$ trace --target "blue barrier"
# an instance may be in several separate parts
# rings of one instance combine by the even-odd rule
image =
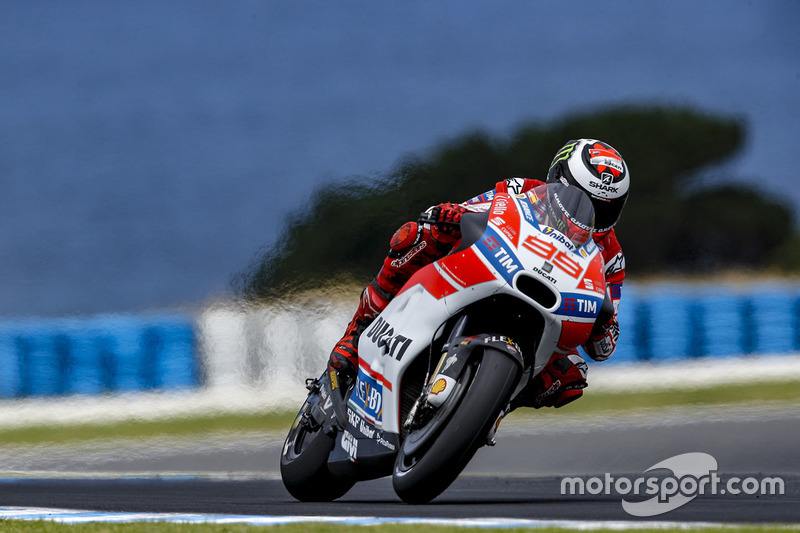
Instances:
[[[199,386],[202,380],[196,347],[194,322],[190,317],[176,316],[137,317],[113,315],[82,319],[33,319],[0,322],[0,398],[18,398],[34,396],[55,396],[191,388]]]
[[[0,322],[0,398],[14,398],[197,388],[204,383],[193,318],[179,315],[141,317],[111,315],[82,319],[31,319]],[[621,331],[617,351],[609,364],[642,361],[670,361],[701,357],[723,357],[743,354],[800,352],[800,285],[749,285],[738,289],[727,286],[652,285],[644,286],[629,283],[624,287],[619,317]]]
[[[800,351],[800,286],[781,284],[756,284],[735,288],[721,285],[701,286],[662,284],[645,287],[629,284],[624,287],[619,314],[620,336],[616,355],[608,362],[661,361],[709,356],[719,357],[761,353],[777,354]]]

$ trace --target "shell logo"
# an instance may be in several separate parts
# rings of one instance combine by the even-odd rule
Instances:
[[[447,383],[445,379],[443,378],[439,378],[433,385],[431,391],[432,394],[436,395],[445,390]]]

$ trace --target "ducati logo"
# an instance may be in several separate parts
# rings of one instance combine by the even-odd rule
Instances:
[[[400,361],[413,340],[399,334],[395,334],[393,327],[381,317],[378,317],[374,323],[365,333],[366,337],[383,350],[381,355],[387,355]]]

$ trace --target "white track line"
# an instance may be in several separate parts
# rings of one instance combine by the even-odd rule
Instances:
[[[220,524],[275,525],[303,523],[332,523],[346,525],[379,526],[389,524],[406,524],[438,526],[453,526],[477,528],[560,528],[584,530],[611,529],[616,530],[645,529],[662,529],[673,528],[691,530],[702,528],[734,526],[735,524],[704,522],[640,521],[621,521],[541,520],[490,518],[452,519],[440,519],[416,517],[401,517],[391,518],[344,516],[272,516],[160,513],[116,513],[46,508],[0,507],[0,519],[32,521],[41,520],[72,524],[92,522],[118,523],[123,522],[148,522],[159,521],[175,523],[211,523]]]

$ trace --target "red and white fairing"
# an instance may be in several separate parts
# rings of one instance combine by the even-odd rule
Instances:
[[[349,402],[350,408],[385,431],[399,433],[399,383],[406,368],[441,332],[441,325],[472,303],[495,295],[506,294],[523,301],[541,313],[545,325],[528,378],[539,373],[554,353],[565,353],[586,342],[605,296],[604,263],[599,249],[591,239],[584,245],[579,246],[554,228],[541,224],[535,213],[543,200],[536,195],[545,189],[536,188],[522,195],[496,194],[491,205],[488,224],[482,236],[468,248],[449,255],[419,270],[359,339],[360,362],[356,389]],[[537,286],[537,291],[526,290],[526,286]]]

